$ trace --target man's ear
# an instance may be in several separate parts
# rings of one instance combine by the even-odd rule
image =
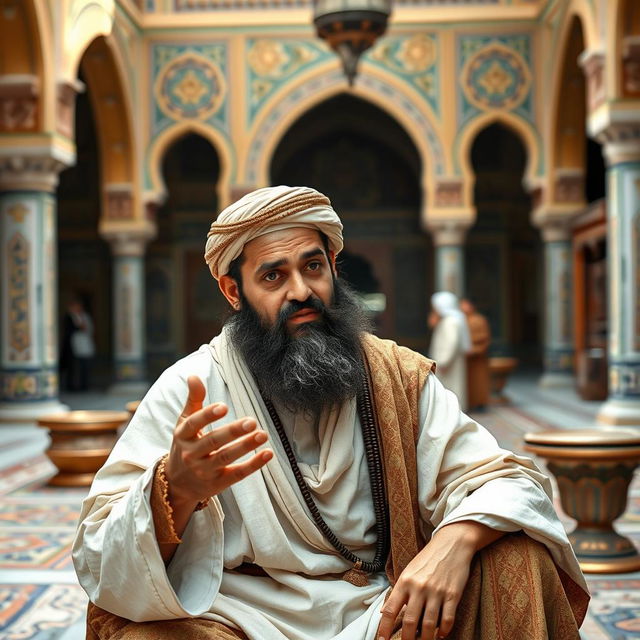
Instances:
[[[335,251],[331,250],[329,250],[328,254],[329,260],[334,277],[338,276],[336,265],[336,256]]]
[[[219,278],[218,283],[220,290],[231,306],[236,310],[240,308],[240,290],[235,279],[228,275],[224,275]]]

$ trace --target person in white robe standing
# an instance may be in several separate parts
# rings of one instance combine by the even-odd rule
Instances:
[[[429,319],[429,324],[433,331],[429,349],[429,357],[436,361],[438,378],[442,384],[456,395],[462,409],[467,410],[467,382],[466,355],[471,349],[471,339],[465,315],[459,308],[459,302],[456,295],[446,290],[432,295],[431,300],[432,312]]]
[[[433,363],[417,353],[371,335],[356,298],[337,276],[335,259],[342,247],[342,226],[327,197],[310,188],[281,186],[257,190],[225,209],[211,226],[204,258],[233,312],[220,335],[165,371],[148,392],[93,484],[83,506],[72,554],[77,574],[90,599],[86,637],[101,640],[215,639],[286,640],[366,640],[453,637],[493,640],[493,629],[562,629],[562,640],[576,640],[588,599],[585,583],[563,528],[552,506],[549,480],[530,460],[501,449],[487,430],[461,412],[457,399],[432,375]],[[519,593],[518,608],[500,607],[513,594]],[[507,590],[491,591],[493,578]],[[524,562],[523,570],[513,571],[513,561]]]

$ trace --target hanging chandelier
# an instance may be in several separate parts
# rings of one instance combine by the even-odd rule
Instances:
[[[357,68],[360,57],[365,51],[373,45],[377,38],[385,33],[389,16],[391,12],[391,0],[313,0],[314,12],[314,22],[318,36],[326,41],[341,59],[344,71],[351,87],[357,73]]]

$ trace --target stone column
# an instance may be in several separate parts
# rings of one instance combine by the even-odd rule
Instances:
[[[455,294],[460,298],[465,295],[465,282],[464,239],[467,227],[454,222],[445,222],[438,224],[428,224],[432,233],[435,250],[435,291],[449,291]]]
[[[145,246],[149,238],[149,234],[130,231],[114,234],[103,234],[111,244],[113,256],[113,322],[114,384],[109,388],[109,393],[128,396],[132,400],[140,399],[149,387],[146,377],[144,257]]]
[[[0,305],[0,422],[33,421],[43,414],[67,410],[59,401],[58,361],[56,204],[54,192],[63,163],[51,157],[20,157],[0,158]]]
[[[544,314],[544,372],[538,383],[544,387],[566,387],[575,385],[574,366],[574,353],[572,299],[573,282],[572,275],[572,245],[568,228],[564,225],[548,224],[542,227],[542,233],[544,244]]]
[[[609,300],[608,324],[609,328],[609,398],[602,406],[597,420],[607,424],[623,424],[640,426],[640,122],[612,123],[600,133],[599,138],[604,143],[604,152],[607,164],[608,202],[608,243],[607,247]]]

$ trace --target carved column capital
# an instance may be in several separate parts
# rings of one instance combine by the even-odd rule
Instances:
[[[38,130],[39,122],[39,79],[36,75],[24,74],[8,74],[0,76],[0,132],[10,133],[21,132],[30,132]]]
[[[155,229],[152,224],[146,223],[143,225],[137,225],[136,227],[120,225],[111,225],[100,229],[100,234],[110,245],[114,256],[121,256],[139,257],[144,255],[146,244],[154,238],[155,234]]]
[[[554,171],[553,190],[553,202],[565,205],[572,205],[578,208],[582,208],[585,204],[585,177],[584,170],[579,168],[558,168]]]
[[[105,206],[105,215],[108,220],[134,220],[133,189],[132,183],[111,183],[104,186]]]
[[[542,205],[533,212],[532,219],[532,224],[540,230],[544,242],[562,242],[570,240],[571,236],[571,223],[577,213],[581,212],[584,207],[580,206],[572,209],[564,206],[548,206]]]
[[[427,227],[432,234],[434,246],[438,247],[447,246],[463,246],[466,233],[471,225],[471,221],[447,220],[427,220]]]
[[[0,191],[14,191],[23,190],[53,192],[57,186],[60,171],[66,167],[67,163],[51,155],[0,155]]]
[[[609,123],[597,133],[597,139],[604,147],[603,152],[606,160],[609,166],[626,162],[635,162],[640,161],[640,116],[635,115],[634,119],[624,119],[620,118]]]
[[[464,182],[460,179],[454,178],[452,179],[443,179],[438,181],[435,186],[434,202],[434,206],[438,208],[459,208],[464,206]]]

